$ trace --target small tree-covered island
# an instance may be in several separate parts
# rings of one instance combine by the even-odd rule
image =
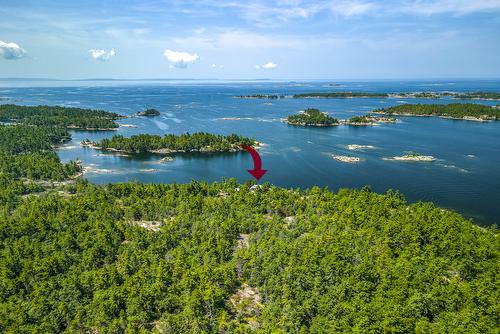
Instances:
[[[349,119],[342,121],[340,121],[344,124],[351,126],[366,126],[375,125],[379,123],[396,123],[397,121],[395,118],[391,117],[383,117],[377,116],[373,114],[369,114],[367,115],[359,116],[355,116]]]
[[[479,104],[465,103],[455,103],[453,104],[406,104],[375,110],[372,112],[376,114],[410,116],[438,116],[444,118],[459,119],[477,121],[500,120],[500,109],[493,107]]]
[[[140,116],[153,117],[161,115],[159,114],[161,113],[157,110],[153,108],[151,108],[144,111],[138,112],[137,111],[136,116]]]
[[[24,106],[8,104],[9,105],[0,105],[0,122],[19,123],[40,126],[54,126],[63,127],[71,129],[88,130],[115,130],[120,126],[114,121],[125,117],[115,113],[98,110],[68,107],[54,106]]]
[[[226,136],[200,132],[198,133],[177,135],[169,134],[164,136],[144,134],[127,137],[116,135],[109,139],[106,138],[98,142],[92,142],[88,140],[83,141],[82,145],[96,149],[134,154],[139,153],[169,154],[173,153],[196,152],[210,153],[225,152],[235,152],[243,150],[241,143],[250,146],[259,146],[259,143],[252,139],[234,134]]]
[[[339,125],[339,121],[335,118],[334,118],[323,112],[318,109],[313,108],[309,108],[298,114],[288,116],[287,121],[288,125],[305,126],[335,126]]]
[[[374,125],[378,123],[395,123],[397,120],[391,117],[382,117],[371,114],[360,116],[355,116],[346,120],[339,120],[331,116],[326,113],[314,108],[309,108],[300,113],[288,116],[287,120],[286,120],[289,125],[302,126],[316,126],[320,127],[333,126],[337,126],[341,124],[352,126],[365,126]]]

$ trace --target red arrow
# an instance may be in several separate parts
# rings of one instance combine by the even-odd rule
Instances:
[[[241,147],[250,153],[253,159],[254,163],[254,168],[253,170],[249,170],[247,171],[251,174],[258,180],[268,171],[262,169],[262,162],[260,157],[257,151],[251,147],[241,143]]]

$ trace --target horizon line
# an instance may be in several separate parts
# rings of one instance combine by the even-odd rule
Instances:
[[[384,81],[407,80],[413,81],[420,80],[500,80],[500,77],[412,77],[390,78],[72,78],[68,79],[39,77],[0,77],[0,81],[66,81],[70,82],[87,81],[286,81],[291,82],[330,81]]]

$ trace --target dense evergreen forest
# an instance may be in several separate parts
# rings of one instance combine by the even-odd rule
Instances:
[[[400,193],[375,194],[369,189],[332,191],[316,188],[300,191],[271,186],[251,187],[252,183],[242,185],[233,180],[210,184],[194,181],[188,184],[154,184],[124,183],[101,186],[82,181],[49,187],[33,181],[40,179],[55,181],[73,176],[80,168],[76,163],[61,164],[53,147],[70,139],[67,129],[26,125],[4,125],[0,130],[0,333],[249,333],[380,333],[494,333],[498,330],[500,289],[497,277],[500,270],[500,244],[497,227],[481,228],[457,214],[426,203],[407,204]],[[224,138],[233,143],[251,140],[232,135]],[[206,134],[199,134],[195,142],[214,139]],[[174,136],[192,144],[193,135]]]
[[[425,116],[441,116],[455,118],[474,118],[486,120],[500,120],[500,109],[484,105],[468,103],[461,104],[457,103],[453,104],[404,104],[387,108],[374,110],[373,113],[394,115]]]
[[[352,117],[346,121],[346,124],[354,125],[359,124],[364,124],[362,125],[369,124],[373,124],[374,122],[374,120],[370,117],[368,115],[364,115],[362,116],[356,116]]]
[[[118,124],[113,121],[123,117],[117,114],[104,111],[78,108],[73,108],[57,106],[30,106],[8,105],[0,105],[0,122],[10,122],[21,123],[39,126],[55,126],[79,129],[89,129],[102,130],[118,128]]]
[[[461,99],[477,99],[496,100],[500,100],[500,92],[471,92],[469,93],[460,93],[455,96],[456,98]]]
[[[80,171],[80,168],[76,162],[71,162],[67,164],[62,164],[53,149],[54,144],[60,144],[70,139],[70,136],[66,129],[47,127],[37,127],[25,125],[4,126],[0,125],[0,174],[5,183],[9,179],[27,178],[33,180],[63,180]]]
[[[398,193],[379,195],[368,190],[342,190],[337,194],[317,188],[306,191],[292,191],[266,185],[255,190],[229,181],[211,184],[195,182],[183,185],[147,185],[131,183],[102,186],[81,183],[65,188],[67,195],[51,194],[23,200],[13,209],[0,211],[0,332],[96,332],[231,333],[235,332],[320,333],[351,332],[436,333],[451,332],[478,333],[495,332],[498,327],[500,291],[496,278],[500,268],[498,231],[493,228],[481,229],[457,214],[421,203],[408,206]]]
[[[287,123],[291,125],[314,126],[334,126],[339,124],[338,120],[324,113],[317,109],[313,108],[309,108],[304,111],[298,114],[288,116]]]
[[[109,139],[104,139],[99,142],[86,142],[83,144],[96,148],[106,150],[116,150],[131,153],[143,153],[147,152],[158,153],[192,152],[192,151],[203,152],[225,152],[242,150],[241,143],[250,146],[255,146],[255,140],[234,134],[226,136],[200,132],[199,133],[175,135],[169,134],[164,136],[143,134],[139,135],[135,135],[127,138],[120,135],[115,135]]]

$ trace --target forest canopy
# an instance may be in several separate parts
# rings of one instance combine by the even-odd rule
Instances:
[[[386,114],[391,115],[440,116],[455,118],[475,118],[487,120],[500,120],[500,109],[485,105],[468,103],[455,103],[453,104],[404,104],[387,108],[374,110],[373,113]]]
[[[0,122],[10,122],[21,123],[38,126],[55,126],[78,129],[89,129],[102,130],[118,128],[118,124],[113,121],[124,117],[118,114],[99,110],[57,106],[22,106],[9,104],[7,105],[0,105]]]
[[[313,108],[309,108],[298,114],[288,116],[287,120],[288,124],[292,125],[313,126],[334,126],[339,124],[338,120],[322,112],[318,109]]]
[[[499,285],[496,281],[500,267],[498,231],[494,228],[481,229],[457,214],[422,203],[408,205],[398,193],[376,194],[368,190],[345,190],[335,193],[317,188],[304,191],[288,190],[268,185],[252,190],[231,180],[223,183],[199,183],[163,185],[130,183],[102,186],[80,183],[73,186],[69,196],[53,194],[23,200],[10,212],[0,211],[0,332],[108,332],[231,333],[309,332],[314,333],[353,332],[464,332],[469,333],[494,332],[498,324]]]
[[[250,146],[255,146],[255,140],[234,134],[226,136],[200,132],[191,134],[188,133],[179,135],[169,134],[164,136],[144,134],[127,137],[119,135],[114,135],[111,139],[106,138],[98,142],[87,144],[95,148],[106,150],[116,150],[131,153],[144,153],[148,152],[157,153],[192,152],[190,151],[213,152],[226,152],[242,150],[241,143]]]

